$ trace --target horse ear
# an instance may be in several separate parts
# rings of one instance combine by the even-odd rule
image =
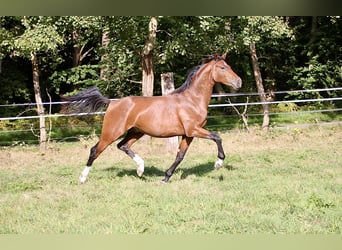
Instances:
[[[228,52],[224,53],[221,57],[223,58],[224,61],[226,59],[227,53]]]

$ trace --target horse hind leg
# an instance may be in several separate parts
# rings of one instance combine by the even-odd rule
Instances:
[[[119,149],[123,151],[136,162],[138,166],[137,169],[137,174],[140,178],[143,175],[144,171],[144,160],[137,154],[133,152],[130,148],[133,144],[134,143],[141,138],[144,134],[144,133],[137,130],[133,128],[128,131],[127,134],[123,140],[119,142],[117,146],[118,148]]]
[[[87,177],[90,171],[92,165],[95,159],[97,159],[100,154],[114,141],[117,139],[115,138],[112,140],[105,140],[101,138],[99,142],[96,145],[91,148],[90,153],[86,166],[82,172],[80,177],[79,180],[81,184],[85,183],[87,179]]]
[[[80,178],[79,179],[80,183],[84,184],[90,171],[91,166],[93,162],[97,157],[97,150],[98,142],[96,145],[91,148],[89,157],[87,163],[86,167],[84,169],[81,174]]]
[[[87,179],[87,177],[90,171],[92,165],[94,161],[100,154],[110,143],[106,142],[100,140],[96,145],[91,148],[90,153],[86,166],[82,172],[80,177],[79,180],[81,184],[85,183]]]

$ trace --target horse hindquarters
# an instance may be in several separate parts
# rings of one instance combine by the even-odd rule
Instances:
[[[85,182],[89,173],[91,167],[93,163],[104,150],[126,132],[126,123],[127,117],[123,117],[128,115],[123,113],[124,109],[120,108],[120,101],[112,101],[107,109],[103,120],[102,131],[99,140],[96,145],[91,148],[89,157],[86,166],[82,172],[80,178],[80,182],[83,183]]]

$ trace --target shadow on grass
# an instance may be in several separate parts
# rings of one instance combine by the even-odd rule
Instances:
[[[209,162],[195,166],[191,168],[183,169],[183,173],[181,175],[181,179],[186,179],[188,176],[193,175],[199,176],[203,176],[213,171],[219,171],[223,169],[226,169],[230,171],[235,170],[235,168],[231,165],[224,165],[221,169],[217,170],[214,167],[214,163],[212,162]]]
[[[113,167],[103,170],[105,171],[109,171],[116,172],[116,176],[121,177],[128,175],[126,176],[136,176],[137,174],[136,169],[128,169]],[[161,170],[153,166],[149,167],[150,166],[145,166],[145,170],[143,176],[147,176],[151,177],[158,176],[164,176],[164,171]]]
[[[235,170],[237,168],[235,168],[231,165],[225,165],[219,170],[214,169],[214,163],[212,162],[208,162],[206,163],[200,164],[196,166],[188,168],[182,168],[181,164],[178,168],[177,168],[175,173],[179,172],[177,171],[182,171],[181,177],[179,178],[184,179],[191,175],[202,176],[203,176],[213,171],[220,171],[220,170],[225,169],[229,171]],[[159,177],[163,178],[165,175],[165,171],[167,170],[164,171],[154,166],[145,166],[145,170],[143,175],[142,178],[147,177]],[[116,176],[120,177],[129,176],[137,176],[136,169],[128,169],[113,167],[111,167],[106,169],[103,171],[107,171],[116,172]]]

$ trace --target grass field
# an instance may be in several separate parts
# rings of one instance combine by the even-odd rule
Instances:
[[[342,234],[342,126],[326,128],[294,129],[264,133],[256,130],[248,133],[238,131],[221,135],[227,156],[224,167],[217,171],[212,168],[216,158],[216,144],[210,141],[195,139],[188,153],[168,184],[160,183],[164,173],[174,159],[174,155],[167,153],[162,139],[140,141],[133,147],[145,161],[145,173],[142,178],[136,177],[136,167],[133,161],[114,146],[109,147],[95,162],[85,185],[78,184],[78,178],[88,157],[89,148],[96,142],[96,138],[73,143],[51,143],[47,155],[41,156],[37,146],[19,146],[0,149],[0,233],[73,233],[184,234],[212,233],[219,234],[242,233],[279,233],[283,234],[304,233]]]

